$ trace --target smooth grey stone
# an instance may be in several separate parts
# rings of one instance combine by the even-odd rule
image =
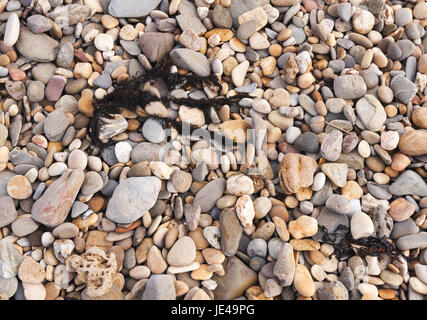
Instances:
[[[40,168],[44,166],[44,162],[43,160],[28,153],[17,149],[13,149],[9,154],[9,159],[15,166],[21,164],[27,164],[34,165]]]
[[[108,74],[104,72],[101,75],[94,80],[94,85],[104,89],[107,89],[111,87],[112,85],[112,80],[109,74]]]
[[[397,246],[400,250],[408,250],[418,248],[423,248],[427,246],[427,232],[421,232],[419,233],[413,234],[400,237],[396,242]]]
[[[393,195],[416,195],[422,197],[427,197],[427,184],[422,177],[415,172],[411,170],[407,170],[402,174],[390,185],[389,190]]]
[[[405,220],[400,222],[396,222],[394,223],[392,231],[390,235],[391,239],[396,240],[403,236],[418,233],[419,229],[419,228],[411,218],[409,218]]]
[[[193,204],[201,206],[201,212],[208,212],[215,206],[218,199],[223,195],[225,188],[225,179],[219,178],[211,181],[198,191],[194,199]]]
[[[388,185],[381,185],[370,182],[367,184],[367,188],[369,192],[373,196],[378,199],[383,200],[389,200],[392,198],[392,194],[388,191],[389,187]]]
[[[174,283],[174,277],[171,275],[167,275],[161,274],[163,275],[152,275],[149,279],[145,286],[145,289],[143,294],[141,300],[176,300],[176,295]]]

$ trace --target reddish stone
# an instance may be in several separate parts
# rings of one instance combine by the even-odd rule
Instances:
[[[392,217],[393,220],[398,222],[403,221],[409,218],[415,211],[415,206],[410,202],[403,198],[399,198],[390,203],[389,215]]]
[[[47,85],[45,90],[45,94],[46,98],[50,101],[57,101],[59,100],[61,96],[66,83],[63,77],[59,76],[53,76],[49,81]]]
[[[26,78],[26,74],[22,70],[16,69],[11,69],[9,72],[10,77],[15,81],[21,81],[25,79]]]

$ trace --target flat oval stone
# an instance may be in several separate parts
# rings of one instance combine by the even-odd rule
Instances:
[[[400,237],[397,241],[396,243],[397,247],[401,250],[408,250],[418,248],[422,248],[427,246],[427,233],[425,232],[421,232],[419,233],[413,234]]]
[[[157,200],[161,185],[161,180],[156,177],[133,177],[122,181],[115,189],[111,199],[109,200],[106,212],[106,217],[115,222],[124,224],[131,223],[140,218],[148,210],[152,208]]]
[[[76,169],[78,170],[68,170],[63,173],[62,176],[51,184],[49,186],[43,194],[34,204],[31,211],[31,214],[34,220],[49,227],[55,227],[62,223],[66,218],[77,195],[84,180],[84,174],[82,170]]]
[[[334,80],[334,90],[336,97],[346,99],[356,99],[362,97],[366,94],[367,90],[366,84],[361,76],[357,75],[342,75]]]
[[[192,238],[187,236],[181,238],[177,240],[170,250],[167,257],[167,262],[171,265],[175,267],[180,267],[188,265],[192,263],[196,257],[196,247],[194,242]]]
[[[356,112],[362,123],[367,129],[375,132],[380,130],[385,121],[387,117],[384,108],[380,102],[373,96],[369,94],[367,94],[357,102],[356,107]]]
[[[22,237],[26,236],[32,233],[38,229],[39,225],[30,217],[24,217],[16,220],[12,223],[12,231],[13,231],[15,235]]]
[[[221,198],[224,192],[226,184],[226,180],[222,178],[219,178],[211,181],[198,191],[196,195],[194,200],[193,205],[199,205],[202,213],[209,212],[215,205],[219,198]]]
[[[236,215],[236,214],[233,210],[225,209],[220,215],[220,220],[221,242],[221,248],[223,252],[226,256],[234,256],[237,251],[242,235],[243,230],[239,220]]]
[[[339,159],[341,152],[342,148],[343,136],[342,132],[338,130],[335,130],[326,135],[326,136],[322,142],[321,147],[321,153],[322,157],[329,161],[333,162]]]

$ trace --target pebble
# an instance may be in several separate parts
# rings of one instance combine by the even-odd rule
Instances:
[[[414,194],[423,197],[427,196],[427,184],[422,177],[412,170],[408,170],[403,173],[390,185],[389,190],[392,194],[397,196],[404,195],[409,195]]]
[[[166,136],[164,130],[159,121],[149,118],[144,124],[142,128],[142,133],[145,138],[150,142],[154,143],[158,143],[163,142]]]
[[[380,102],[373,96],[369,94],[367,94],[357,102],[356,106],[356,110],[357,114],[365,128],[372,131],[379,131],[384,123],[387,117],[384,109]]]
[[[326,202],[326,207],[332,211],[336,213],[343,214],[349,214],[351,209],[349,200],[344,196],[336,194],[332,194],[334,195],[329,196]]]
[[[361,34],[366,34],[370,32],[374,26],[375,22],[375,18],[373,14],[369,11],[365,10],[357,10],[354,14],[352,18],[352,20],[353,26],[356,31]]]
[[[228,192],[236,196],[250,195],[254,192],[254,188],[253,181],[248,177],[242,174],[238,174],[231,177],[227,180],[226,188]]]
[[[233,256],[237,251],[242,234],[243,229],[238,218],[237,217],[235,212],[231,210],[224,210],[220,215],[220,222],[221,244],[221,249],[226,256]]]
[[[117,223],[131,223],[140,218],[145,212],[153,207],[157,199],[161,185],[160,179],[156,177],[132,177],[121,182],[116,188],[111,199],[109,200],[106,212],[106,217]]]
[[[343,136],[342,132],[338,130],[334,130],[328,134],[323,140],[320,149],[322,157],[329,161],[333,162],[339,159],[341,152]]]
[[[145,286],[144,292],[140,300],[176,300],[176,295],[173,276],[169,275],[152,275],[149,279]]]
[[[301,239],[303,238],[312,236],[317,233],[318,229],[318,227],[317,220],[311,217],[307,216],[302,216],[297,219],[293,221],[290,222],[288,228],[289,232],[295,240],[296,239]]]
[[[412,131],[405,132],[400,138],[398,146],[400,151],[406,155],[415,156],[419,156],[425,154],[427,149],[427,144],[425,138],[427,137],[427,133],[423,131],[419,130],[410,130]]]
[[[52,235],[60,239],[69,239],[74,238],[78,236],[79,230],[77,226],[75,224],[66,222],[58,226],[52,231]]]
[[[195,74],[202,77],[206,77],[210,74],[211,68],[209,63],[205,56],[198,52],[193,51],[189,49],[183,48],[178,48],[171,51],[170,56],[173,63],[179,67],[192,71]]]
[[[48,19],[42,15],[38,14],[36,14],[27,18],[27,23],[28,29],[32,32],[37,34],[39,33],[43,33],[51,30],[52,26]]]
[[[2,196],[4,197],[0,197],[0,227],[4,227],[8,225],[14,221],[17,217],[17,212],[12,198],[8,196]]]
[[[358,239],[371,236],[374,232],[374,226],[372,221],[370,217],[366,214],[362,212],[356,212],[352,217],[350,223],[350,227],[352,236],[354,239]]]
[[[38,229],[39,225],[30,217],[24,216],[25,217],[21,217],[13,222],[11,226],[12,230],[13,231],[15,235],[22,237],[26,236],[32,233]]]
[[[415,84],[406,78],[402,76],[398,75],[398,76],[393,77],[390,83],[390,86],[393,91],[394,96],[399,99],[399,101],[406,104],[410,102],[414,97],[417,91],[417,88]],[[405,88],[404,90],[402,89]]]
[[[29,29],[23,27],[20,31],[19,37],[16,46],[17,50],[24,56],[32,60],[40,62],[50,62],[55,60],[57,54],[58,48],[59,43],[55,40],[43,33],[39,34],[32,33]]]
[[[344,163],[328,163],[321,165],[321,169],[324,174],[336,185],[340,187],[344,187],[347,181],[348,165]]]
[[[313,176],[315,171],[317,167],[315,160],[307,156],[301,155],[294,153],[287,153],[283,158],[281,165],[281,169],[280,173],[281,183],[290,191],[294,193],[298,192],[298,189],[308,187],[313,184]]]
[[[72,151],[68,157],[68,168],[73,169],[77,169],[84,170],[87,165],[88,159],[87,155],[81,150],[77,149]]]
[[[334,90],[336,97],[346,99],[356,99],[365,96],[367,89],[366,85],[361,76],[357,75],[344,75],[337,77],[334,81]]]
[[[403,236],[398,239],[396,243],[398,248],[401,250],[408,250],[416,248],[420,248],[426,246],[427,242],[427,233],[423,232],[419,232],[421,233],[412,234]]]
[[[55,227],[62,223],[66,218],[77,195],[84,180],[84,172],[78,169],[76,170],[68,170],[63,173],[60,178],[53,182],[42,195],[34,204],[31,210],[32,218],[36,221],[49,227]],[[46,212],[50,212],[47,216]]]
[[[214,275],[212,279],[217,282],[217,288],[213,291],[214,295],[217,299],[225,300],[234,299],[242,295],[245,291],[249,287],[256,282],[257,274],[246,266],[239,258],[235,257],[230,257],[227,262],[224,269],[225,275],[221,277],[221,276]]]
[[[41,283],[45,278],[45,271],[42,266],[33,259],[30,257],[25,257],[21,264],[20,265],[18,271],[18,276],[20,280],[26,283],[35,284]]]
[[[33,190],[31,184],[25,176],[20,175],[16,175],[9,180],[7,184],[7,191],[8,195],[14,199],[21,200],[27,199],[31,197]]]
[[[192,263],[196,257],[196,247],[192,238],[188,237],[183,237],[178,240],[172,247],[169,252],[167,258],[167,262],[171,265],[175,267],[180,267],[188,265]]]
[[[16,43],[18,40],[20,32],[20,23],[18,15],[15,13],[11,13],[8,18],[7,20],[6,27],[4,34],[4,45],[8,47],[13,47]]]
[[[215,205],[218,200],[222,196],[225,189],[226,183],[226,179],[220,178],[211,181],[198,191],[193,202],[193,205],[199,205],[201,208],[201,212],[209,212]]]
[[[311,297],[315,292],[315,286],[313,280],[309,271],[305,266],[306,265],[298,264],[297,263],[295,271],[294,284],[297,291],[297,292],[303,296],[307,297]]]

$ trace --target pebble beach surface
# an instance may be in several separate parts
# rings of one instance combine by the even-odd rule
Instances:
[[[427,1],[421,0],[97,0],[0,0],[0,300],[425,300],[427,295]],[[169,61],[171,79],[178,75],[193,80],[169,89],[164,75],[144,83],[122,101],[147,93],[159,99],[131,109],[125,103],[108,117],[96,118],[99,102],[135,79],[149,75],[163,61]],[[184,123],[193,131],[221,138],[207,139],[184,132]],[[98,130],[100,146],[92,139],[94,119]],[[243,96],[236,102],[225,104],[219,99]],[[203,107],[197,101],[216,101],[216,105]],[[188,101],[187,105],[172,102],[172,98]],[[204,82],[215,77],[220,86]]]

